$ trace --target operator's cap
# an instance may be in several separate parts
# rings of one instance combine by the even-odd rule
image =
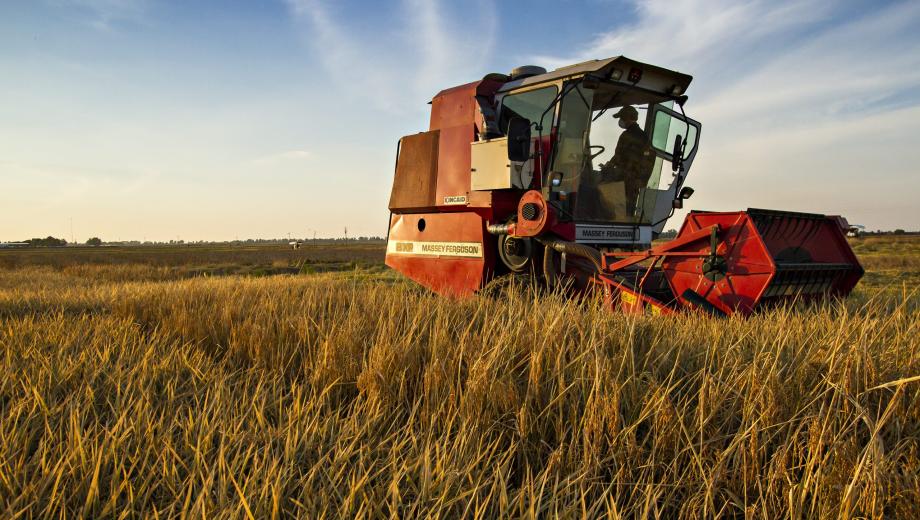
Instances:
[[[629,105],[624,105],[618,112],[613,115],[614,118],[620,118],[633,121],[638,121],[638,111],[633,106]]]

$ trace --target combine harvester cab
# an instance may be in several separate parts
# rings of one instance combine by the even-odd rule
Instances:
[[[844,236],[845,222],[841,217],[754,209],[742,212],[690,212],[675,241],[656,241],[668,220],[694,192],[685,183],[699,147],[702,125],[684,113],[691,76],[622,57],[585,62],[551,71],[532,66],[518,67],[510,75],[490,74],[478,81],[445,90],[433,97],[429,130],[400,139],[391,198],[386,264],[439,294],[462,297],[475,294],[497,277],[515,273],[531,275],[549,286],[560,285],[576,293],[602,288],[616,310],[669,313],[696,308],[716,314],[748,314],[766,306],[795,299],[816,300],[830,296],[846,296],[864,273]]]

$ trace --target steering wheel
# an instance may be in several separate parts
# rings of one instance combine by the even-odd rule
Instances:
[[[594,153],[592,153],[590,157],[592,160],[603,153],[604,153],[605,149],[605,147],[600,145],[591,145],[588,149],[593,149],[597,148],[601,149],[598,152]]]

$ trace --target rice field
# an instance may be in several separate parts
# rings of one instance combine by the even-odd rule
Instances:
[[[0,251],[0,517],[7,518],[584,518],[915,518],[920,505],[920,240],[888,237],[853,242],[868,274],[851,298],[817,306],[774,309],[747,320],[688,315],[669,318],[612,314],[595,300],[574,301],[524,285],[511,285],[500,295],[458,301],[436,297],[382,267],[383,246],[290,251],[279,248],[253,251]]]

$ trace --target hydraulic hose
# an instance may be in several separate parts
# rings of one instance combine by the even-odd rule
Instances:
[[[544,243],[543,271],[544,277],[548,288],[553,288],[555,284],[556,275],[553,263],[553,249]]]
[[[546,282],[549,287],[553,287],[556,280],[556,275],[552,259],[552,252],[554,251],[583,258],[589,260],[595,267],[598,273],[602,271],[602,262],[600,253],[596,248],[573,242],[543,238],[536,238],[544,247],[543,271]]]

